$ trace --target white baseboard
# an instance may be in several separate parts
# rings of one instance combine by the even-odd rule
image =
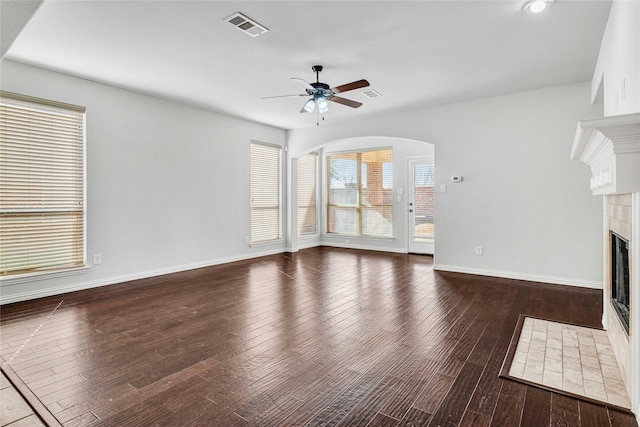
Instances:
[[[194,263],[147,271],[111,277],[104,279],[94,280],[36,290],[25,292],[21,292],[6,296],[0,294],[0,305],[40,298],[71,292],[94,288],[104,286],[163,275],[228,263],[281,253],[285,250],[278,248],[258,253],[244,254],[239,256],[223,258],[204,262]]]
[[[323,241],[318,244],[318,246],[325,246],[352,249],[368,250],[375,251],[379,251],[395,253],[407,253],[406,249],[400,248],[391,248],[383,246],[375,246],[367,244],[347,243],[336,242],[328,241]]]
[[[228,263],[281,253],[288,249],[278,248],[270,250],[196,263],[187,264],[165,268],[117,276],[101,279],[17,293],[6,296],[0,294],[0,305],[56,295],[76,291],[163,275]],[[480,269],[447,265],[435,264],[434,270],[454,272],[487,276],[537,282],[599,289],[603,288],[602,283],[593,281],[526,274],[520,273]],[[398,253],[406,253],[405,249],[399,248],[380,247],[366,244],[331,242],[325,241],[323,242],[313,242],[297,247],[301,249],[318,246],[324,246]]]
[[[571,286],[598,289],[604,289],[601,282],[560,277],[536,275],[524,273],[502,271],[481,269],[464,267],[438,264],[436,263],[433,270],[462,273],[503,278],[519,280],[554,284]]]

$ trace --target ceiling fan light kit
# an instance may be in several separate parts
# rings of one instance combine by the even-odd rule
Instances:
[[[309,96],[311,97],[303,106],[299,113],[310,113],[314,111],[316,106],[318,107],[318,113],[323,114],[327,112],[329,108],[328,101],[337,103],[354,108],[359,108],[362,103],[345,98],[336,96],[336,94],[362,88],[369,86],[369,82],[363,79],[335,87],[331,87],[327,84],[319,81],[319,73],[325,68],[321,65],[313,65],[312,69],[316,74],[316,83],[310,83],[301,78],[292,77],[291,79],[300,83],[304,88],[306,93],[302,94],[271,96],[262,99],[295,96]]]

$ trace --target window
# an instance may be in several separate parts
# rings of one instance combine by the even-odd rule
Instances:
[[[256,142],[251,142],[251,149],[250,169],[251,177],[251,243],[259,243],[277,240],[281,239],[280,174],[280,165],[281,151],[280,147]]]
[[[85,262],[85,225],[84,132],[85,108],[1,92],[0,101],[0,276],[83,267]]]
[[[298,236],[308,235],[317,233],[317,175],[318,153],[310,153],[299,158],[297,165],[297,214]]]
[[[392,223],[393,188],[392,177],[393,173],[391,148],[382,150],[331,154],[327,156],[328,180],[328,218],[327,229],[328,233],[334,233],[378,237],[391,237],[393,230]]]

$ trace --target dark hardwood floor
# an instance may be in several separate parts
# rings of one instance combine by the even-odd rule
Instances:
[[[601,291],[433,271],[431,257],[314,247],[295,254],[282,254],[3,306],[1,314],[1,352],[3,368],[20,381],[63,426],[293,426],[637,426],[633,416],[497,377],[520,314],[598,327],[602,313]]]

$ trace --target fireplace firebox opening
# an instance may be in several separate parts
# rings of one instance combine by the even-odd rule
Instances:
[[[630,304],[629,249],[628,251],[629,241],[611,231],[611,303],[627,334],[629,334]]]

